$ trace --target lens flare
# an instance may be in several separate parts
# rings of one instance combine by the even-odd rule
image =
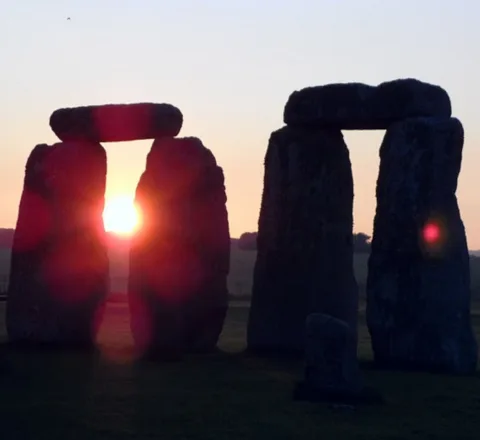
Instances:
[[[438,242],[440,240],[441,236],[441,229],[439,225],[435,223],[431,222],[430,222],[425,225],[425,226],[423,230],[423,237],[424,241],[428,244],[434,244]]]
[[[420,234],[421,247],[424,254],[429,257],[440,258],[445,254],[448,236],[448,230],[445,223],[441,217],[436,216],[435,218],[430,218],[424,225]]]

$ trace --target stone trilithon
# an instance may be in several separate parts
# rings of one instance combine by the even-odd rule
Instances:
[[[181,129],[183,116],[177,108],[168,104],[141,103],[73,108],[56,110],[50,117],[51,128],[63,142],[50,146],[37,144],[27,160],[23,190],[13,244],[6,318],[8,335],[11,342],[19,343],[93,347],[109,289],[109,264],[102,216],[104,207],[107,166],[106,152],[99,142],[110,141],[122,141],[155,137],[175,136]]]
[[[357,83],[310,87],[292,93],[284,109],[285,127],[272,134],[265,159],[264,189],[258,228],[258,247],[247,336],[248,348],[255,352],[299,353],[314,349],[312,340],[305,341],[305,319],[311,314],[320,313],[344,322],[356,336],[358,304],[357,288],[353,273],[352,222],[353,186],[349,155],[340,130],[351,129],[387,129],[381,149],[380,171],[377,186],[377,204],[367,286],[367,317],[375,360],[379,365],[444,371],[452,373],[471,373],[475,371],[477,360],[477,345],[470,322],[469,256],[465,234],[455,194],[463,147],[463,130],[459,121],[451,117],[450,96],[440,87],[412,79],[402,79],[381,84],[375,87]],[[356,344],[348,349],[356,353]]]

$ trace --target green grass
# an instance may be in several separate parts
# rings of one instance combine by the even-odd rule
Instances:
[[[52,352],[15,352],[4,349],[10,368],[6,375],[0,375],[0,438],[6,440],[23,439],[48,440],[60,438],[77,439],[240,439],[390,439],[478,439],[480,428],[480,381],[478,377],[463,378],[415,373],[381,372],[363,368],[367,383],[382,391],[387,401],[384,406],[360,407],[353,411],[334,409],[328,405],[293,402],[291,398],[294,385],[302,376],[302,363],[276,363],[244,356],[240,352],[245,346],[245,328],[249,309],[240,303],[232,304],[220,343],[223,354],[189,358],[177,363],[159,363],[118,361],[131,343],[128,328],[128,312],[125,304],[110,304],[107,317],[99,336],[100,355]],[[359,354],[362,361],[371,359],[368,334],[361,314]],[[480,313],[475,309],[474,320],[478,335],[480,327]]]

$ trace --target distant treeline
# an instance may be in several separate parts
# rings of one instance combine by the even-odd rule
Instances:
[[[13,238],[15,230],[12,228],[0,228],[0,248],[12,248],[13,242]],[[108,245],[111,247],[120,248],[124,247],[128,247],[129,243],[129,240],[121,237],[113,233],[107,233],[108,241]]]
[[[231,238],[232,246],[238,249],[248,251],[255,251],[257,248],[257,232],[245,232],[238,238]],[[353,244],[355,253],[370,253],[370,243],[371,237],[363,232],[353,234]],[[0,248],[11,248],[13,243],[14,228],[0,228]],[[129,243],[129,239],[123,238],[113,233],[107,233],[109,246],[116,249],[128,249]],[[471,257],[480,257],[480,251],[471,251]]]
[[[129,245],[129,239],[127,238],[121,237],[113,233],[107,233],[108,241],[108,246],[116,250],[128,249]],[[0,248],[6,248],[11,249],[13,244],[13,238],[15,230],[12,228],[0,228]],[[239,239],[235,238],[231,238],[232,246],[238,247]]]
[[[361,233],[353,233],[353,245],[355,253],[370,253],[370,241],[371,237],[369,235],[359,232]],[[251,250],[253,251],[257,249],[257,232],[245,232],[239,237],[237,244],[238,248],[242,250]]]

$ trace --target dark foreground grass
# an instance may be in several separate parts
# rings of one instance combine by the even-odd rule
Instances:
[[[225,352],[203,357],[192,357],[177,363],[128,362],[131,339],[128,329],[128,314],[124,304],[110,304],[108,317],[99,336],[100,354],[94,356],[80,353],[38,352],[15,352],[2,346],[9,368],[0,374],[0,439],[33,439],[37,440],[70,439],[297,439],[480,439],[480,378],[376,371],[363,367],[367,383],[382,391],[387,401],[383,406],[359,407],[354,410],[333,408],[327,405],[293,402],[291,396],[295,384],[302,374],[301,363],[274,363],[238,354],[245,346],[245,326],[248,310],[245,304],[238,303],[231,307],[220,345]],[[367,331],[361,322],[360,355],[363,363],[371,359]],[[475,326],[480,329],[480,316],[475,313]]]

